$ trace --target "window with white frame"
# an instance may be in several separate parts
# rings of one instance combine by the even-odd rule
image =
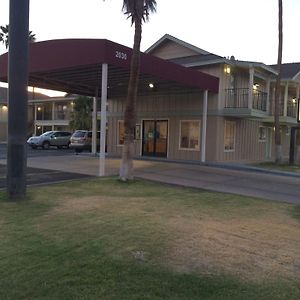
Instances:
[[[266,140],[267,132],[267,128],[263,126],[260,126],[259,129],[259,141],[261,142],[265,142]]]
[[[125,135],[124,122],[123,120],[119,120],[118,123],[118,145],[124,145]]]
[[[199,150],[200,148],[200,121],[198,120],[181,120],[180,123],[180,143],[179,148],[185,150]]]
[[[234,151],[235,149],[235,143],[236,127],[236,123],[233,121],[225,121],[224,132],[224,151],[228,152],[230,151]]]

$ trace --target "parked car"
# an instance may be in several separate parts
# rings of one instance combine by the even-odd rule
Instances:
[[[84,150],[92,151],[92,131],[84,130],[76,130],[73,134],[70,139],[70,143],[69,147],[72,149],[74,149],[76,153],[82,152]],[[97,149],[99,149],[100,145],[100,133],[98,130],[97,135]]]
[[[70,143],[70,138],[72,134],[70,132],[62,131],[48,131],[39,136],[35,136],[31,137],[27,140],[27,144],[31,146],[34,149],[41,147],[44,149],[48,149],[52,146],[57,146],[55,147],[60,148],[64,147],[68,148]]]

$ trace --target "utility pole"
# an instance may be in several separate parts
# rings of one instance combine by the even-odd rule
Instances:
[[[28,50],[29,18],[29,0],[10,0],[9,13],[9,43],[8,66],[8,136],[7,159],[7,191],[10,200],[21,200],[26,198],[26,185],[27,151],[26,139],[27,133],[27,111],[28,93],[27,89],[28,83]]]

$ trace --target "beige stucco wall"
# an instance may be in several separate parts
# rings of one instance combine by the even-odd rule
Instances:
[[[177,44],[171,41],[165,41],[160,47],[156,49],[151,52],[151,55],[156,56],[163,59],[172,59],[181,57],[185,57],[195,55],[199,54],[198,53],[190,49],[179,44]]]

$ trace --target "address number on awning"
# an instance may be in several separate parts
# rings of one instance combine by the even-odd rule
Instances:
[[[127,54],[119,51],[116,51],[115,53],[115,57],[119,59],[126,60],[127,60]]]

